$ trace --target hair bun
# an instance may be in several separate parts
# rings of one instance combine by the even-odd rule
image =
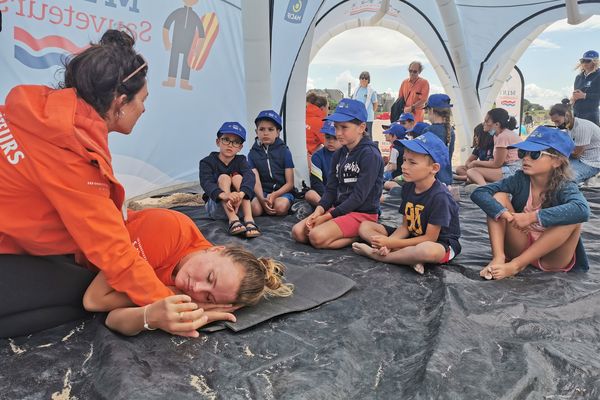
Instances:
[[[570,105],[570,100],[568,98],[564,98],[561,100],[561,104],[565,105],[566,106]]]
[[[100,41],[100,45],[116,45],[120,47],[126,47],[133,48],[135,41],[132,35],[124,31],[109,29],[103,35]]]

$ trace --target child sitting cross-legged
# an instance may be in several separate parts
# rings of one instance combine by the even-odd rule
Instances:
[[[402,200],[400,211],[403,215],[402,225],[395,229],[391,227],[369,221],[362,222],[359,229],[359,236],[369,244],[354,242],[352,248],[356,253],[382,262],[412,266],[415,271],[422,274],[425,264],[440,264],[447,263],[460,253],[461,247],[459,242],[460,230],[458,215],[458,205],[445,185],[436,179],[436,174],[449,163],[447,146],[432,132],[427,132],[413,140],[402,140],[401,144],[405,147],[402,166],[402,174],[405,182],[402,188]]]
[[[229,235],[241,235],[251,239],[261,234],[253,219],[251,205],[254,195],[255,177],[244,156],[238,154],[242,148],[246,137],[246,130],[238,122],[225,122],[217,133],[216,143],[219,148],[219,152],[214,152],[200,161],[199,172],[200,184],[208,198],[206,205],[206,209],[210,218],[217,220],[225,219],[229,220]],[[243,224],[239,219],[242,214]]]
[[[581,224],[588,220],[590,212],[589,205],[575,182],[571,181],[571,171],[569,165],[569,157],[576,145],[569,136],[559,129],[541,126],[531,133],[525,141],[508,146],[518,149],[518,156],[522,161],[522,168],[513,175],[496,182],[477,188],[470,197],[487,215],[487,221],[492,253],[492,260],[479,274],[486,279],[500,279],[518,274],[530,264],[543,271],[550,272],[566,272],[575,267],[581,270],[588,270],[587,257],[581,241]]]

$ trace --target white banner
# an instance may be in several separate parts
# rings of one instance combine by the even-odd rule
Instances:
[[[504,108],[508,111],[509,115],[515,117],[519,125],[521,124],[523,92],[524,86],[523,78],[517,67],[515,66],[501,88],[501,89],[495,101],[496,107]]]

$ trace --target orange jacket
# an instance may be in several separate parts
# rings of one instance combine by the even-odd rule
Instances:
[[[73,89],[56,90],[42,86],[16,86],[7,96],[5,106],[0,106],[0,170],[2,181],[0,187],[0,253],[43,255],[74,254],[79,263],[89,263],[103,271],[110,285],[117,291],[124,292],[138,305],[145,305],[173,294],[158,278],[150,265],[140,256],[131,242],[122,214],[124,190],[114,176],[108,144],[107,124],[90,105],[77,97]]]
[[[323,125],[323,119],[328,114],[315,105],[307,102],[306,111],[306,144],[308,153],[312,154],[317,151],[322,144],[324,144],[324,134],[319,132]]]

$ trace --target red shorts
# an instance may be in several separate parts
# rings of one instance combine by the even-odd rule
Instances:
[[[378,218],[378,214],[371,214],[356,212],[350,212],[350,213],[334,218],[332,221],[336,223],[342,232],[344,238],[350,238],[358,236],[358,232],[360,225],[363,221],[368,221],[377,222]]]
[[[456,255],[454,249],[451,247],[453,246],[448,246],[448,248],[443,259],[439,261],[439,264],[442,264],[450,262],[451,260],[455,258]]]
[[[552,269],[548,266],[543,266],[541,259],[535,260],[531,263],[531,265],[545,272],[567,272],[571,270],[574,266],[576,262],[576,257],[574,253],[573,256],[569,264],[559,269]],[[528,248],[533,244],[535,240],[530,233],[528,236]]]

